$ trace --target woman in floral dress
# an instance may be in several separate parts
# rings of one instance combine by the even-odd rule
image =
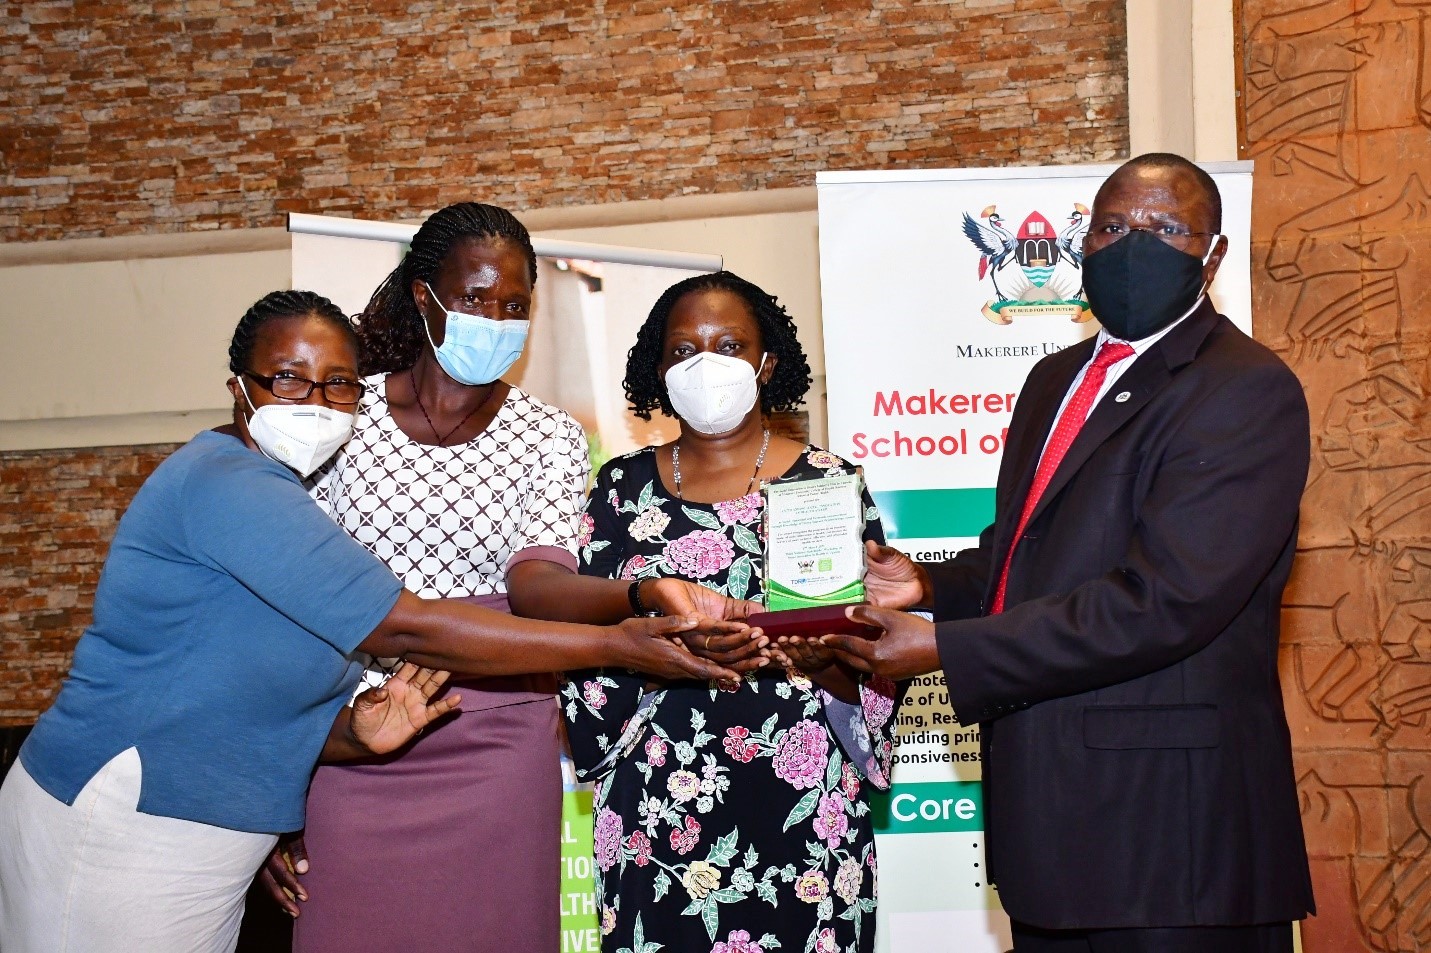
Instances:
[[[579,778],[596,780],[595,856],[604,948],[609,953],[651,953],[656,950],[732,953],[869,951],[873,948],[876,864],[867,789],[888,787],[896,686],[845,670],[821,649],[809,648],[799,659],[759,669],[733,685],[694,682],[652,683],[642,676],[608,670],[570,674],[561,698]],[[578,543],[581,572],[633,581],[639,603],[642,581],[673,577],[697,582],[731,598],[763,601],[760,482],[837,475],[851,468],[834,454],[769,434],[763,415],[797,406],[809,385],[808,368],[790,319],[770,295],[733,275],[721,273],[681,281],[658,300],[628,359],[625,387],[638,415],[658,408],[681,419],[682,435],[671,444],[630,453],[603,466],[590,496]],[[738,637],[688,642],[693,651],[730,662]],[[866,496],[866,539],[884,541],[877,514]]]

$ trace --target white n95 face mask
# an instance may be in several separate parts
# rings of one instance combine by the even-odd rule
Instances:
[[[759,394],[757,379],[758,371],[743,359],[703,351],[672,367],[665,374],[665,381],[671,405],[680,418],[702,433],[713,434],[723,433],[735,428],[754,406]],[[760,370],[764,365],[766,355],[762,355]]]
[[[305,479],[337,452],[351,437],[354,427],[355,415],[324,406],[297,404],[268,404],[261,408],[254,408],[240,374],[238,378],[246,400],[254,411],[248,421],[248,432],[264,455],[292,469]]]

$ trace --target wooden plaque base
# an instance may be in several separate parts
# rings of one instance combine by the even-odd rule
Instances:
[[[761,628],[767,636],[774,638],[782,636],[817,636],[825,634],[851,634],[873,639],[880,635],[881,629],[848,619],[845,614],[846,605],[831,606],[756,613],[749,616],[746,621],[750,626]]]

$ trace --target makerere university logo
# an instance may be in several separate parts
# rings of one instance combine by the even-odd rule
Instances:
[[[963,233],[979,252],[978,275],[981,282],[988,280],[996,296],[986,302],[980,312],[994,324],[1009,325],[1015,317],[1064,315],[1081,324],[1093,317],[1083,296],[1081,272],[1084,237],[1088,229],[1089,208],[1076,202],[1063,230],[1057,233],[1049,220],[1038,211],[1031,211],[1015,233],[1007,229],[996,205],[988,205],[975,220],[967,211],[963,217]]]

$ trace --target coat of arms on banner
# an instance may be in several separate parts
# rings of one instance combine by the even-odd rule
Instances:
[[[995,205],[986,206],[976,221],[967,211],[963,217],[963,232],[981,254],[977,270],[981,281],[988,279],[996,296],[983,305],[981,313],[994,324],[1009,325],[1016,316],[1066,315],[1076,322],[1086,322],[1093,316],[1082,294],[1081,268],[1083,256],[1083,240],[1088,228],[1089,208],[1076,202],[1065,226],[1059,233],[1043,214],[1035,210],[1026,217],[1016,233],[1009,231]]]

